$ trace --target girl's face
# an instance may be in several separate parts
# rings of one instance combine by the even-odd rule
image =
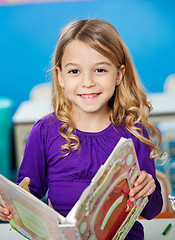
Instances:
[[[62,70],[58,69],[58,78],[60,86],[64,88],[66,96],[72,104],[73,112],[80,115],[89,113],[100,114],[108,114],[108,101],[112,96],[114,92],[116,86],[119,85],[123,77],[124,71],[123,67],[117,70],[115,65],[111,61],[95,50],[88,45],[78,40],[74,40],[66,46],[63,54],[62,61]]]

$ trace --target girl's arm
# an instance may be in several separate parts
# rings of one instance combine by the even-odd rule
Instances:
[[[162,208],[162,204],[163,204],[160,190],[160,186],[156,179],[155,181],[150,173],[149,175],[147,172],[143,171],[141,171],[139,176],[135,183],[135,187],[131,190],[129,194],[131,198],[131,201],[137,200],[138,198],[147,196],[149,200],[148,204],[145,207],[141,214],[141,216],[147,219],[151,219],[158,215]],[[156,185],[157,182],[157,187]]]
[[[17,182],[15,183],[19,184],[25,177],[29,177],[30,179],[30,184],[29,188],[31,193],[40,199],[44,197],[47,191],[47,184],[46,173],[47,169],[46,162],[46,158],[44,149],[45,133],[45,128],[44,124],[42,120],[39,120],[34,126],[32,129],[27,141],[24,153],[24,157],[21,165],[19,170]]]
[[[132,136],[136,151],[138,159],[141,172],[139,177],[138,178],[135,183],[135,187],[130,191],[130,196],[132,200],[133,197],[133,200],[139,198],[139,197],[148,196],[149,201],[148,202],[141,214],[141,216],[147,219],[151,219],[157,216],[161,211],[163,205],[163,201],[161,192],[161,188],[159,183],[156,177],[155,165],[154,160],[149,158],[151,149],[150,146],[147,145],[138,140],[137,138]],[[147,132],[143,127],[143,132],[144,136],[148,138],[148,136]]]

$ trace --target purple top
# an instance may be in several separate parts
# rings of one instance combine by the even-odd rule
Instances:
[[[34,126],[29,136],[24,153],[24,158],[20,168],[17,183],[19,183],[24,177],[28,177],[31,179],[30,186],[30,192],[39,198],[43,198],[48,190],[48,197],[50,200],[54,209],[63,215],[66,216],[79,198],[84,189],[89,185],[92,179],[99,168],[106,160],[118,142],[121,137],[132,138],[134,143],[141,171],[144,170],[152,175],[156,182],[156,188],[153,194],[150,195],[148,203],[142,212],[142,216],[147,219],[151,219],[158,215],[162,207],[162,198],[159,184],[156,178],[154,161],[149,159],[150,147],[144,144],[140,141],[127,130],[123,124],[117,127],[112,124],[102,131],[97,133],[83,132],[79,130],[75,130],[76,135],[80,138],[81,149],[70,153],[67,157],[62,157],[65,152],[60,151],[60,145],[65,144],[65,139],[58,133],[61,123],[55,116],[56,115],[52,113],[38,121]],[[127,239],[135,239],[139,240],[144,238],[143,228],[140,222],[137,221],[132,228],[126,238]],[[147,132],[143,128],[144,136],[147,136]]]

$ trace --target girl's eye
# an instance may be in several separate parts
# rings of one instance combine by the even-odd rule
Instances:
[[[97,69],[96,68],[96,72],[100,73],[105,72],[106,72],[106,70],[101,68]]]
[[[79,70],[75,69],[71,70],[70,69],[69,73],[74,74],[80,73],[79,72]]]

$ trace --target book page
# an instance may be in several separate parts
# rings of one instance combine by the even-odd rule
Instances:
[[[62,239],[58,225],[65,221],[65,218],[43,202],[28,192],[17,185],[10,181],[0,174],[0,188],[1,202],[3,201],[4,206],[6,206],[12,214],[13,218],[9,221],[13,228],[29,239],[33,239],[42,240],[42,239],[53,240]]]
[[[14,200],[13,201],[15,208],[16,206],[16,211],[17,211],[20,218],[24,226],[41,238],[46,239],[52,239],[51,235],[50,234],[49,230],[45,221],[38,215],[34,213],[34,212],[27,208],[25,206]],[[45,229],[45,231],[42,230]]]
[[[105,171],[105,169],[110,162],[111,160],[111,158],[109,157],[104,164],[105,165],[101,165],[101,166],[94,177],[91,182],[91,185],[86,188],[82,194],[81,197],[74,206],[69,213],[66,218],[67,221],[72,223],[76,224],[76,214],[78,209],[83,201],[85,201],[86,198],[89,193],[90,189],[91,188],[92,188],[93,183],[95,183],[99,181],[99,180],[103,175]],[[121,137],[117,145],[113,151],[110,156],[113,154],[114,151],[117,151],[117,148],[119,148],[121,144],[127,140],[126,138]]]
[[[68,220],[74,220],[80,231],[81,239],[95,239],[99,240],[114,239],[123,240],[126,236],[148,201],[147,197],[134,202],[130,202],[129,192],[133,187],[134,182],[138,176],[140,170],[132,139],[128,139],[122,138],[117,145],[107,160],[104,165],[102,165],[89,186],[82,194],[78,202],[67,217]]]

